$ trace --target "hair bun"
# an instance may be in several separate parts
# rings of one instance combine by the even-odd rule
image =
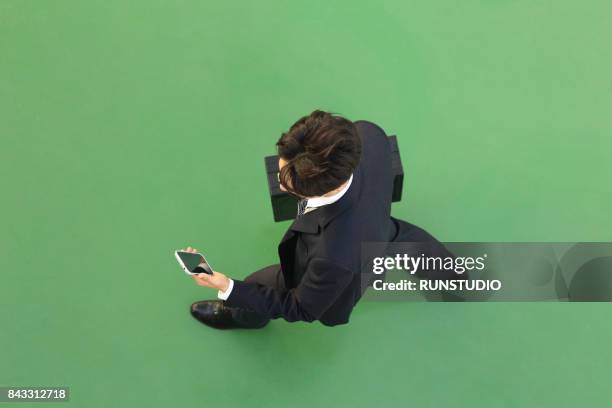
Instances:
[[[323,167],[316,162],[311,154],[307,153],[301,153],[294,158],[293,162],[293,166],[297,177],[302,180],[310,178],[318,175],[324,173],[327,169]]]

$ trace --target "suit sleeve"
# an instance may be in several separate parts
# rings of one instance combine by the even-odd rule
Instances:
[[[235,280],[233,289],[225,304],[231,307],[247,308],[271,318],[283,318],[288,321],[306,321],[310,322],[319,319],[324,313],[336,300],[352,280],[354,275],[351,271],[325,259],[315,258],[310,262],[307,270],[299,286],[293,289],[281,290],[259,284]]]

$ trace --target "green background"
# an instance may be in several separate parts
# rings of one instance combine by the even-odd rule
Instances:
[[[319,324],[274,322],[262,331],[217,332],[194,321],[187,311],[191,302],[216,296],[212,290],[198,287],[179,270],[171,251],[189,244],[204,251],[215,268],[237,279],[277,260],[276,246],[288,223],[273,223],[262,158],[274,152],[275,139],[299,117],[317,108],[379,123],[390,134],[398,134],[406,175],[404,200],[393,205],[393,215],[419,224],[444,241],[612,241],[611,201],[612,97],[612,7],[608,1],[386,1],[382,2],[50,1],[1,0],[0,5],[0,385],[69,385],[73,398],[65,406],[86,407],[383,406],[608,406],[612,331],[608,304],[527,303],[503,304],[359,303],[348,326],[326,328]]]

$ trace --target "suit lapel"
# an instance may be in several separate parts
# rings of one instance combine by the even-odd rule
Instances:
[[[350,187],[342,198],[336,202],[306,213],[294,220],[285,234],[280,243],[281,245],[295,236],[298,232],[314,234],[318,233],[323,228],[333,219],[349,208],[358,201],[360,195],[362,180],[361,170],[359,166],[354,173],[353,177],[353,181]]]
[[[353,180],[350,187],[342,197],[337,201],[331,204],[324,206],[314,212],[319,212],[319,224],[320,228],[324,228],[330,222],[345,211],[358,202],[361,190],[362,178],[361,168],[360,166],[353,172]]]
[[[282,239],[280,245],[289,240],[295,236],[297,232],[299,232],[315,234],[319,232],[320,219],[320,215],[319,210],[315,210],[306,213],[301,216],[296,218],[292,223]]]

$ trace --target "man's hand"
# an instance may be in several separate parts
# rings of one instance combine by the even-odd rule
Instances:
[[[229,283],[229,279],[223,274],[219,272],[213,271],[213,275],[211,275],[204,273],[197,274],[192,276],[197,285],[216,289],[224,292],[228,289]],[[198,252],[195,248],[187,247],[189,248],[182,250],[186,252],[196,253]]]
[[[213,272],[213,276],[205,273],[201,273],[193,276],[195,281],[198,285],[215,289],[225,292],[229,286],[229,280],[224,274],[214,271]]]

